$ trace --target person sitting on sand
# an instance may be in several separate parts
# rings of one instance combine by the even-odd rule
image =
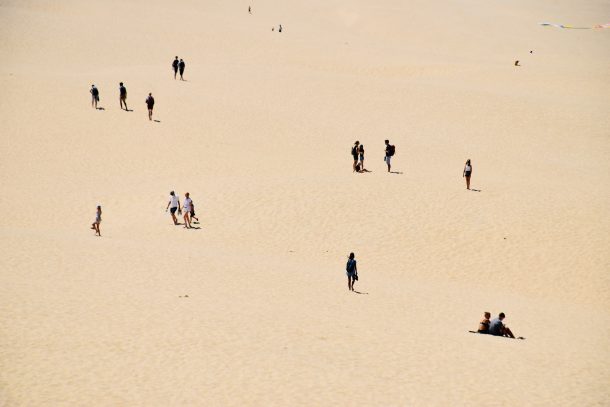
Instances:
[[[177,55],[175,58],[175,59],[172,64],[172,67],[174,71],[174,78],[175,80],[178,72],[179,64],[179,60]]]
[[[149,120],[152,120],[153,109],[155,101],[150,92],[149,95],[145,102],[147,105],[148,110]]]
[[[96,236],[101,236],[100,227],[101,220],[102,210],[100,205],[98,205],[96,211],[95,219],[91,227],[95,232]]]
[[[512,338],[514,339],[515,337],[511,331],[503,322],[505,315],[502,311],[498,317],[490,322],[489,330],[489,334],[496,336],[502,336]]]
[[[468,159],[465,164],[465,166],[463,172],[463,177],[467,178],[466,179],[466,181],[467,189],[470,190],[470,180],[472,172],[472,168],[471,161],[472,160]]]
[[[180,215],[180,202],[178,197],[176,196],[174,191],[171,191],[168,203],[166,207],[166,213],[169,209],[175,226],[179,224],[175,214],[178,211]]]
[[[126,88],[124,87],[123,82],[120,82],[120,89],[119,87],[120,93],[120,105],[121,109],[123,108],[123,104],[125,105],[125,109],[126,111],[128,110],[126,102],[127,92]]]
[[[489,319],[491,315],[489,311],[484,313],[484,318],[480,321],[479,325],[478,330],[477,332],[483,334],[488,334],[489,332],[490,323],[490,319]]]
[[[190,196],[189,192],[185,193],[185,198],[182,209],[184,214],[183,217],[185,222],[185,226],[184,227],[188,229],[191,228],[191,222],[189,217],[191,212],[192,205],[192,201],[190,197]]]
[[[357,279],[357,262],[356,262],[354,253],[352,252],[349,256],[346,266],[346,274],[348,278],[348,290],[353,291],[354,291],[353,285],[354,283]]]
[[[359,151],[359,141],[356,141],[353,146],[351,152],[353,159],[353,172],[357,172],[358,157]]]
[[[97,104],[99,101],[99,91],[93,83],[91,88],[90,91],[90,92],[92,96],[92,108],[93,106],[96,110],[97,108]]]

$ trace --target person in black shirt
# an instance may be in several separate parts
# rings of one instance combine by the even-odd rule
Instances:
[[[95,85],[93,84],[90,90],[90,92],[92,96],[92,107],[96,107],[94,108],[97,109],[97,104],[99,101],[99,92]]]
[[[183,75],[185,68],[185,64],[183,60],[181,58],[179,64],[179,69],[181,80],[185,80],[183,79]]]
[[[149,95],[147,99],[146,98],[146,102],[148,110],[149,120],[152,120],[153,109],[155,101],[154,100],[151,93],[149,93]]]
[[[126,88],[124,87],[123,82],[120,82],[120,102],[121,110],[123,107],[123,103],[125,106],[125,110],[128,110],[126,102],[127,92]]]
[[[178,56],[176,56],[174,61],[173,61],[172,65],[174,72],[174,78],[175,80],[177,75],[179,64]]]

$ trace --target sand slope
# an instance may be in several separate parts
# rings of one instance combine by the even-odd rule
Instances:
[[[609,160],[610,30],[565,30],[537,25],[543,20],[585,26],[608,22],[608,1],[575,2],[473,1],[439,3],[419,1],[314,1],[252,2],[253,16],[247,13],[248,3],[131,1],[102,3],[9,1],[0,3],[0,98],[2,182],[0,244],[0,405],[141,405],[152,406],[185,405],[610,405],[609,279],[610,215]],[[164,210],[169,190],[192,193],[202,228],[188,231],[173,225]],[[470,334],[483,311],[507,312],[507,323],[525,342]],[[348,252],[357,252],[361,296],[347,292],[344,269]],[[368,174],[352,174],[349,148],[356,139],[365,144]],[[402,174],[386,174],[382,156],[385,137],[398,147],[393,168]],[[170,68],[174,54],[186,59],[186,82],[174,81]],[[465,159],[473,159],[473,187],[482,192],[466,192],[461,174]],[[103,206],[102,239],[88,229],[98,203]],[[102,112],[91,109],[88,89],[93,82],[100,88]],[[118,84],[126,84],[131,113],[119,110]],[[156,98],[154,123],[147,120],[144,99],[150,91]],[[285,32],[270,32],[281,23]]]

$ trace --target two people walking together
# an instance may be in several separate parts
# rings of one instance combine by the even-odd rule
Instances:
[[[166,207],[166,213],[169,209],[174,225],[180,225],[176,216],[176,212],[180,215],[184,213],[183,217],[184,221],[184,227],[188,229],[192,227],[191,224],[193,218],[197,223],[200,220],[196,217],[194,204],[188,192],[185,193],[185,198],[183,203],[181,207],[179,197],[171,190],[168,203]]]

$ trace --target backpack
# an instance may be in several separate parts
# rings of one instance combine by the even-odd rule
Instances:
[[[93,88],[92,91],[92,95],[94,96],[98,96],[98,90],[97,88]]]
[[[389,145],[389,147],[388,152],[389,156],[394,156],[395,152],[395,146],[393,145]]]
[[[357,147],[355,146],[353,146],[351,150],[351,154],[352,156],[356,156],[358,153]]]

